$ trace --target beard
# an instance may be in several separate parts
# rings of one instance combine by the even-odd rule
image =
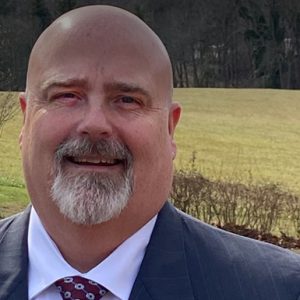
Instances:
[[[126,206],[132,193],[133,187],[133,161],[131,153],[125,145],[115,140],[109,139],[102,139],[94,143],[87,138],[72,138],[63,142],[58,148],[55,154],[55,162],[53,174],[54,178],[51,190],[51,195],[53,200],[63,215],[74,223],[84,225],[93,225],[105,222],[117,217]],[[123,172],[114,174],[88,171],[79,172],[65,167],[67,157],[75,157],[94,155],[108,159],[116,159],[123,164]]]

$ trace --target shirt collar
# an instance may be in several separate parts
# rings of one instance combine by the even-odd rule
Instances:
[[[45,230],[34,208],[32,208],[29,223],[28,240],[29,262],[29,300],[52,285],[57,280],[63,277],[70,276],[79,275],[95,281],[99,283],[105,287],[116,296],[122,299],[128,299],[145,253],[146,248],[148,244],[158,215],[154,217],[140,229],[126,240],[98,265],[88,272],[83,274],[77,271],[65,261],[55,244]]]

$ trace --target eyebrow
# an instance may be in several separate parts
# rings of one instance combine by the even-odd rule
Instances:
[[[149,92],[145,89],[136,84],[132,83],[128,83],[115,81],[116,82],[105,83],[104,86],[104,91],[107,92],[115,92],[134,93],[140,94],[150,99],[151,97]]]
[[[43,92],[47,92],[50,89],[56,87],[67,87],[76,86],[83,87],[87,87],[88,84],[86,79],[84,78],[71,78],[67,79],[53,78],[49,78],[51,79],[47,80],[41,84],[41,89]]]
[[[136,93],[141,94],[148,98],[151,98],[150,93],[145,89],[136,84],[132,83],[129,83],[116,81],[114,82],[104,83],[104,91],[106,92],[110,92],[115,91],[127,93]],[[56,87],[72,87],[70,86],[88,87],[88,81],[84,78],[71,78],[67,79],[63,78],[64,79],[56,78],[49,78],[51,79],[45,81],[41,86],[41,91],[46,92],[50,89]]]

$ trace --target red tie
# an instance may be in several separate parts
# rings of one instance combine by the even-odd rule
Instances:
[[[102,298],[107,292],[107,290],[99,284],[91,280],[78,276],[73,276],[71,277],[66,277],[56,281],[55,284],[59,290],[62,297],[62,299],[75,300],[98,300]]]

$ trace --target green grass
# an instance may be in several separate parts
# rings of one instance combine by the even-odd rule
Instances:
[[[201,171],[203,175],[211,179],[224,179],[233,181],[269,183],[280,183],[282,187],[300,195],[300,91],[231,89],[175,89],[174,99],[182,104],[183,110],[182,118],[176,132],[176,138],[178,146],[178,152],[176,163],[176,168],[185,168],[189,163],[194,152],[196,156],[195,166]],[[15,118],[6,124],[0,139],[0,215],[6,215],[18,210],[26,205],[27,199],[21,167],[21,161],[19,152],[18,137],[22,124],[23,114],[19,113]]]
[[[0,178],[7,177],[15,182],[23,183],[22,174],[21,163],[21,159],[19,149],[18,139],[21,128],[22,127],[23,117],[19,109],[18,114],[11,120],[7,122],[4,126],[2,134],[0,131]],[[18,93],[14,93],[14,101],[17,101]],[[4,97],[6,93],[0,93],[0,97]]]
[[[27,205],[28,201],[28,197],[26,192],[22,173],[21,160],[18,141],[18,137],[22,124],[23,117],[20,111],[13,120],[8,121],[5,125],[0,137],[0,217],[3,217],[19,211]],[[15,93],[15,100],[17,97],[17,93]],[[1,92],[0,97],[4,95]]]
[[[8,185],[4,185],[0,184],[0,218],[3,217],[11,215],[17,212],[22,210],[28,203],[28,199],[26,191],[24,187],[16,187]]]

